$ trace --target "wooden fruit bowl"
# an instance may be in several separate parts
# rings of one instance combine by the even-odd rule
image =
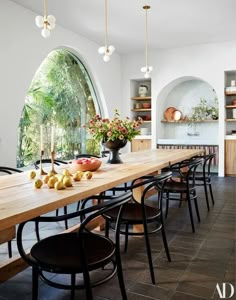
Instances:
[[[102,161],[96,158],[90,157],[92,158],[82,158],[75,160],[74,159],[71,163],[70,170],[73,174],[74,173],[78,171],[84,171],[82,172],[89,171],[95,171],[99,169],[102,163]]]

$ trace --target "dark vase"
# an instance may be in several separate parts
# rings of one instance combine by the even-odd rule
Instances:
[[[104,141],[103,140],[102,145],[108,149],[109,149],[109,157],[107,163],[114,164],[118,164],[123,163],[120,158],[119,154],[119,150],[124,147],[127,143],[127,140],[122,140],[116,139],[118,140],[110,141]]]

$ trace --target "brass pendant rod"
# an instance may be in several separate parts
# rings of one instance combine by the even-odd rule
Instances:
[[[148,69],[148,25],[147,12],[149,8],[150,10],[150,6],[146,5],[142,7],[144,8],[142,9],[145,9],[146,20],[145,24],[146,28],[145,37],[145,56],[146,66]]]
[[[105,45],[106,51],[108,46],[107,37],[107,0],[105,0],[105,12],[104,10],[105,16]]]
[[[44,19],[47,19],[47,0],[44,0]]]

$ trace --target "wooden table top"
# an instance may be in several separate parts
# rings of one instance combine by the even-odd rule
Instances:
[[[46,184],[40,189],[34,189],[33,184],[34,180],[30,180],[27,172],[8,175],[0,176],[0,231],[35,217],[49,212],[109,189],[118,185],[132,180],[139,177],[158,171],[167,166],[171,163],[172,164],[202,153],[202,150],[184,149],[154,149],[137,152],[134,152],[122,155],[123,164],[106,164],[107,157],[105,158],[99,170],[95,172],[91,180],[83,179],[78,182],[73,182],[73,186],[64,190],[59,190],[49,189]],[[59,168],[55,167],[56,171],[61,172],[69,166],[64,165]]]

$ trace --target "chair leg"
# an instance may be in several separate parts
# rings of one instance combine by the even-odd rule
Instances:
[[[192,229],[193,234],[195,231],[194,223],[193,218],[192,210],[191,201],[190,195],[188,192],[187,197],[188,205],[190,217]]]
[[[11,241],[8,241],[8,253],[10,259],[12,256],[12,245]]]
[[[117,273],[118,279],[121,293],[122,297],[122,300],[127,300],[127,296],[125,287],[123,275],[122,266],[120,255],[120,249],[118,249],[119,247],[119,245],[116,245],[116,257]]]
[[[168,215],[169,203],[169,194],[167,191],[166,196],[166,206],[165,217],[166,219]]]
[[[208,211],[210,211],[209,201],[208,196],[207,185],[205,181],[204,180],[204,185],[205,197]]]
[[[35,229],[37,241],[40,241],[39,228],[39,222],[35,222]]]
[[[143,212],[143,217],[144,223],[143,221],[144,234],[146,245],[147,254],[148,258],[150,272],[152,283],[155,284],[155,276],[153,266],[152,259],[151,248],[148,234],[148,230],[145,216],[145,212]]]
[[[38,280],[39,272],[37,268],[33,267],[32,268],[32,300],[37,300],[38,298]]]
[[[76,275],[75,274],[71,274],[71,295],[70,299],[73,300],[75,299],[75,283]]]
[[[60,215],[59,214],[59,209],[56,209],[56,216]]]
[[[164,225],[162,220],[162,227],[161,229],[162,233],[162,237],[165,250],[168,261],[171,262],[171,258],[170,255],[167,241],[166,236]]]
[[[215,203],[212,189],[211,183],[210,182],[209,187],[210,193],[212,201],[213,206]]]
[[[106,219],[105,224],[105,235],[108,239],[109,237],[109,232],[110,224],[109,220]]]
[[[200,217],[199,208],[198,210],[197,196],[196,198],[194,194],[194,202],[197,216],[199,222],[201,222]]]
[[[124,252],[126,253],[127,252],[128,244],[128,240],[129,226],[127,223],[125,226],[125,239]]]
[[[68,229],[68,220],[65,220],[65,229]],[[64,206],[64,213],[66,216],[67,212],[67,206]]]

